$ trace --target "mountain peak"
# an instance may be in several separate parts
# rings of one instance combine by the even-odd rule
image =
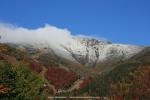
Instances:
[[[80,43],[86,43],[88,46],[88,44],[91,45],[104,44],[111,44],[111,42],[109,41],[104,40],[96,39],[92,37],[75,37],[73,38],[77,40],[82,42]]]

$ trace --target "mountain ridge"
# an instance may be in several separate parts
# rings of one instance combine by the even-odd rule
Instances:
[[[126,60],[135,55],[147,47],[141,46],[130,45],[120,44],[114,44],[108,41],[104,41],[95,39],[93,38],[75,37],[68,37],[70,38],[63,43],[56,43],[56,45],[50,45],[52,44],[48,42],[34,43],[29,44],[25,43],[22,43],[16,44],[17,47],[21,49],[25,49],[31,51],[32,53],[32,50],[37,49],[43,50],[43,52],[50,52],[58,56],[73,62],[78,63],[85,66],[94,67],[101,63],[114,61],[115,62]]]

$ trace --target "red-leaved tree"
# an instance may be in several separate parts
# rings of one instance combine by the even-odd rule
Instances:
[[[47,69],[45,75],[46,79],[52,84],[54,85],[56,89],[62,89],[70,87],[72,83],[78,79],[78,75],[75,73],[71,71],[69,71],[59,67],[47,67]]]

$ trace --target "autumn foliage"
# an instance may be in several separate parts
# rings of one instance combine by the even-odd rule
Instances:
[[[7,47],[4,45],[0,44],[0,53],[7,52]]]
[[[75,73],[71,71],[69,71],[59,67],[48,67],[46,71],[45,76],[48,81],[55,86],[56,89],[64,89],[70,87],[72,83],[78,79],[78,75]]]
[[[126,80],[119,81],[121,82],[116,82],[111,84],[111,88],[112,94],[118,95],[121,96],[127,96],[131,98],[133,96],[138,97],[138,96],[146,98],[150,98],[150,83],[149,85],[150,81],[150,67],[148,66],[146,67],[142,66],[144,67],[139,67],[134,73],[130,73],[128,80],[124,81]]]
[[[28,62],[30,70],[31,69],[38,73],[40,73],[42,70],[41,66],[37,61],[31,60],[29,61]]]
[[[9,90],[10,89],[2,85],[0,85],[0,94],[4,94],[8,92]]]
[[[82,83],[80,85],[80,89],[84,88],[85,87],[91,83],[92,82],[92,78],[90,77],[86,77],[88,78],[84,78]]]

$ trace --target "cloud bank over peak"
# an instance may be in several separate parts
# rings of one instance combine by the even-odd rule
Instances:
[[[41,27],[34,29],[30,29],[22,27],[19,27],[11,24],[1,23],[0,24],[0,35],[1,37],[0,42],[4,43],[8,42],[6,43],[16,43],[33,44],[40,44],[38,43],[43,44],[50,44],[50,45],[55,47],[57,45],[64,45],[68,44],[67,45],[74,41],[73,38],[73,37],[88,38],[94,38],[100,40],[104,40],[102,41],[107,40],[102,38],[100,39],[96,38],[92,36],[88,36],[80,34],[76,35],[72,35],[70,31],[66,29],[57,28],[57,27],[47,24],[42,27]]]
[[[72,36],[70,31],[69,31],[66,29],[61,29],[54,26],[52,26],[48,24],[45,25],[45,26],[35,29],[30,29],[21,27],[13,26],[15,25],[1,23],[0,26],[0,32],[1,38],[0,42],[4,42],[19,43],[37,43],[46,42],[54,44],[55,43],[62,43],[67,42],[68,39]]]

